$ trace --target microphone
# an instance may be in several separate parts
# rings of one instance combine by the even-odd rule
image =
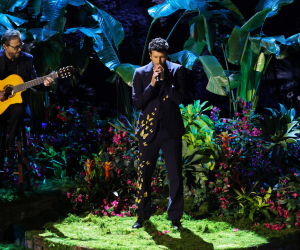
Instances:
[[[160,80],[160,72],[158,76],[156,76],[156,82],[159,82]]]

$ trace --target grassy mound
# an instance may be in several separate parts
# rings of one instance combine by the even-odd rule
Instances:
[[[247,230],[234,230],[233,226],[226,222],[219,222],[207,220],[195,220],[185,214],[182,220],[182,224],[183,228],[179,232],[171,228],[170,222],[167,218],[167,213],[161,215],[151,216],[150,220],[145,222],[143,228],[136,230],[130,228],[136,219],[131,217],[103,217],[95,216],[90,214],[86,217],[82,218],[72,215],[58,223],[49,223],[45,225],[46,231],[44,234],[40,234],[44,239],[48,250],[62,250],[68,245],[74,245],[96,249],[193,249],[200,249],[204,250],[221,249],[244,249],[253,246],[258,246],[268,242],[267,238],[258,235],[254,232]]]

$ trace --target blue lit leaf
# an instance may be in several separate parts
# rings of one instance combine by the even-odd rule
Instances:
[[[292,0],[260,0],[255,9],[256,13],[257,12],[261,11],[266,8],[270,8],[273,10],[269,13],[268,13],[267,17],[271,17],[277,15],[278,11],[279,11],[280,7],[282,7],[286,5],[290,4],[294,1]]]
[[[177,11],[177,9],[173,7],[172,7],[170,3],[163,3],[150,8],[148,10],[149,15],[155,19],[153,20],[159,19],[157,18],[168,16]]]
[[[33,29],[27,30],[33,34],[33,36],[34,40],[38,42],[46,41],[51,37],[57,33],[57,31],[51,31],[47,29],[43,28],[35,28]]]
[[[30,15],[35,17],[36,16],[40,14],[41,8],[41,0],[31,0],[30,2],[29,0],[28,7],[28,12]]]
[[[193,52],[186,50],[173,54],[169,56],[171,60],[175,62],[175,61],[179,61],[184,67],[189,69],[192,70],[194,64],[197,59],[199,59],[199,56]]]
[[[76,27],[78,28],[75,28],[67,29],[65,33],[63,34],[67,34],[74,33],[78,30],[80,31],[87,36],[92,38],[94,43],[94,46],[93,46],[96,53],[101,52],[99,51],[103,50],[103,43],[101,39],[100,35],[102,32],[103,31],[99,28],[91,29],[93,28]]]
[[[218,1],[220,0],[216,1],[217,3],[226,8],[229,10],[230,10],[231,13],[237,20],[238,21],[243,24],[245,23],[245,19],[239,10],[230,0],[228,0]]]
[[[85,4],[85,1],[83,0],[69,0],[69,4],[75,6],[79,6]]]
[[[15,10],[15,8],[19,8],[17,9],[20,10],[24,9],[27,5],[29,0],[19,0],[15,1],[8,1],[10,2],[14,2],[16,3],[12,5],[12,7],[11,4],[7,4],[10,6],[11,6],[7,11],[12,12],[16,11]]]
[[[188,37],[190,38],[185,42],[183,49],[186,50],[190,51],[198,55],[199,56],[200,56],[206,44],[204,41],[199,42],[197,41],[196,43],[192,37]]]
[[[6,29],[14,29],[13,25],[11,24],[16,24],[14,25],[19,26],[28,21],[25,20],[8,14],[1,14],[0,12],[0,26],[2,26]]]
[[[97,22],[100,29],[102,29],[103,33],[110,44],[117,49],[118,49],[118,45],[121,43],[124,38],[125,35],[124,30],[121,23],[104,11],[97,8],[93,5],[87,1],[86,2],[91,10],[93,19]]]
[[[65,18],[64,16],[65,12],[65,8],[68,4],[68,0],[51,0],[49,1],[43,1],[42,12],[41,21],[46,21],[48,22],[45,28],[51,31],[62,31],[64,30],[65,22]]]
[[[15,7],[21,8],[21,9],[25,7],[28,2],[28,0],[0,0],[0,13],[7,13],[9,11],[13,12]]]

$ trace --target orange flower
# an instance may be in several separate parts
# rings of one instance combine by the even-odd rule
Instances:
[[[85,163],[85,167],[86,173],[87,174],[86,178],[87,180],[89,184],[90,182],[90,174],[92,169],[92,165],[93,166],[95,165],[94,160],[87,159],[86,163],[84,160],[83,162]],[[90,192],[90,186],[92,185],[88,184],[88,188]]]
[[[109,181],[111,175],[110,170],[114,168],[114,167],[111,166],[112,163],[110,162],[105,162],[105,164],[100,166],[104,167],[105,171],[105,176],[108,181]]]
[[[235,138],[235,136],[230,136],[233,134],[228,134],[228,131],[224,132],[222,132],[220,136],[219,134],[218,137],[220,137],[223,143],[222,150],[224,154],[227,149],[228,151],[228,143],[229,143],[231,139]]]
[[[83,162],[85,163],[85,167],[87,175],[89,176],[91,172],[92,168],[92,166],[94,166],[95,165],[94,160],[87,159],[86,163],[84,160]]]

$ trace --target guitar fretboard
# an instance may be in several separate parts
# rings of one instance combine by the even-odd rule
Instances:
[[[44,82],[47,78],[47,77],[51,77],[53,79],[58,78],[58,76],[56,72],[51,74],[50,74],[43,77],[38,78],[21,84],[13,87],[14,93],[16,93],[27,89],[38,85]]]

